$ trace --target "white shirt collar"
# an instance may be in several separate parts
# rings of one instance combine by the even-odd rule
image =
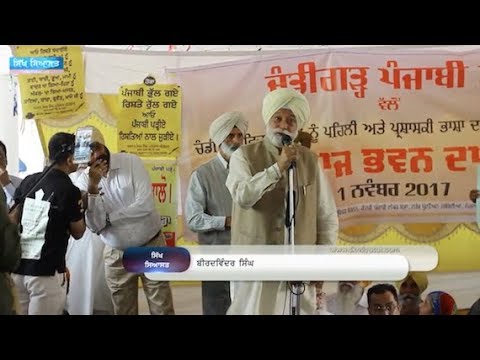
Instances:
[[[223,165],[225,169],[228,169],[228,165],[230,165],[228,163],[223,157],[220,153],[219,151],[217,154],[217,156],[220,160],[222,165]]]

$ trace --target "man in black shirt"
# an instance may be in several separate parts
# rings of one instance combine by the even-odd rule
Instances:
[[[15,270],[13,276],[14,282],[18,290],[21,313],[31,315],[61,315],[65,306],[66,294],[65,274],[66,270],[65,259],[69,236],[78,239],[82,237],[86,227],[81,206],[81,192],[71,181],[68,175],[76,170],[78,166],[73,163],[73,156],[75,135],[66,133],[57,133],[50,139],[48,147],[50,161],[55,163],[43,180],[39,181],[43,173],[39,173],[28,176],[15,191],[15,204],[19,205],[16,210],[16,219],[21,223],[22,233],[21,237],[22,257],[19,267]]]

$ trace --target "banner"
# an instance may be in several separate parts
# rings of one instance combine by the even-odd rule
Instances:
[[[328,176],[336,202],[341,227],[370,223],[471,222],[475,220],[474,204],[468,198],[468,190],[475,187],[476,172],[474,164],[480,162],[480,147],[477,142],[480,129],[480,109],[478,105],[480,82],[480,52],[459,53],[446,51],[414,52],[318,52],[305,55],[286,55],[177,70],[171,77],[192,95],[184,101],[184,119],[183,150],[181,161],[182,197],[185,191],[191,171],[218,150],[208,135],[209,124],[224,111],[243,111],[250,122],[245,144],[263,139],[265,128],[261,115],[262,100],[267,92],[282,87],[294,88],[306,96],[311,105],[311,121],[302,129],[313,135],[312,151],[319,155],[319,163]]]
[[[85,103],[85,83],[84,66],[81,46],[28,46],[18,45],[15,54],[18,57],[63,57],[63,71],[56,74],[46,74],[18,75],[22,105],[22,110],[25,118],[29,119],[52,118],[58,118],[68,116],[83,110]]]
[[[144,164],[150,176],[152,184],[152,190],[156,207],[161,217],[163,227],[162,228],[168,246],[175,246],[176,239],[177,209],[177,176],[175,161],[144,159]]]
[[[181,101],[182,97],[180,88],[176,85],[151,85],[138,84],[120,87],[119,102],[121,110],[118,125],[118,145],[120,150],[136,154],[142,157],[176,157],[180,149],[181,109]]]

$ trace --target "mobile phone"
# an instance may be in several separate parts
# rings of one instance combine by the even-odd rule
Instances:
[[[78,128],[75,134],[75,145],[73,161],[76,164],[87,164],[90,160],[91,151],[90,146],[92,140],[93,128],[91,127],[82,127]]]

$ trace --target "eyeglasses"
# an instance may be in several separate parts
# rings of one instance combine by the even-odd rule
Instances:
[[[384,305],[376,304],[375,304],[371,306],[373,311],[378,312],[385,311],[385,310],[390,313],[391,313],[396,309],[398,308],[398,305],[394,303],[389,303]]]

